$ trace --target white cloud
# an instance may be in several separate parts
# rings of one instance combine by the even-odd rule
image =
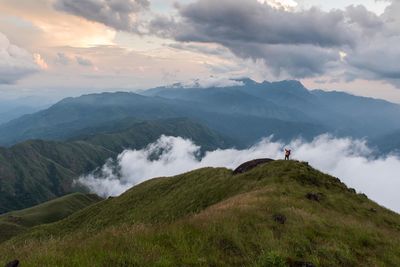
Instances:
[[[209,152],[199,161],[198,157],[200,148],[190,141],[177,137],[170,137],[162,136],[157,142],[142,150],[128,150],[120,154],[116,162],[108,161],[100,171],[90,175],[81,177],[78,182],[89,187],[94,192],[102,196],[115,196],[120,194],[135,185],[152,178],[157,177],[171,176],[202,167],[226,167],[232,169],[249,160],[268,157],[279,160],[283,155],[284,144],[272,142],[268,138],[248,149],[244,150],[228,149]],[[372,158],[372,152],[366,145],[364,141],[347,139],[335,139],[327,135],[323,135],[308,143],[296,139],[287,146],[292,149],[294,158],[300,160],[309,162],[312,166],[330,174],[338,177],[346,184],[366,194],[372,199],[393,210],[400,212],[400,196],[397,191],[400,186],[400,179],[396,174],[400,173],[400,158],[393,155],[380,158]],[[156,160],[149,160],[156,155],[160,155]]]
[[[40,63],[44,63],[44,61],[39,57],[35,57],[27,52],[27,51],[12,44],[4,34],[0,33],[0,84],[9,84],[13,83],[22,78],[39,70],[38,60],[42,60]]]
[[[40,68],[40,69],[44,70],[48,69],[48,65],[47,63],[41,55],[37,53],[36,53],[34,54],[33,55],[34,61]]]
[[[178,86],[186,88],[215,88],[213,87],[220,88],[225,87],[242,86],[245,84],[244,83],[240,81],[228,78],[222,77],[216,77],[212,76],[204,79],[196,79],[182,83],[179,83]],[[173,84],[172,87],[174,86]]]
[[[278,8],[286,10],[291,10],[299,5],[298,4],[296,1],[290,0],[256,0],[259,2],[263,4],[267,4],[275,8]]]

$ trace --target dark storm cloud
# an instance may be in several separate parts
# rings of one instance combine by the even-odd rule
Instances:
[[[278,78],[283,73],[295,78],[310,77],[341,72],[350,77],[366,79],[380,79],[388,81],[397,86],[400,86],[400,61],[396,60],[400,55],[399,41],[400,35],[400,1],[393,1],[383,15],[379,16],[369,11],[363,6],[350,6],[344,10],[337,10],[326,12],[316,8],[294,12],[274,8],[266,4],[262,4],[255,0],[240,1],[230,0],[198,0],[191,4],[177,6],[179,17],[157,17],[149,24],[150,31],[156,35],[188,43],[193,42],[216,43],[224,46],[241,58],[262,59]]]
[[[193,41],[216,42],[220,43],[226,40],[241,42],[248,42],[266,44],[310,44],[327,47],[353,44],[353,34],[344,21],[344,17],[342,11],[323,12],[316,8],[300,12],[290,12],[274,8],[265,4],[261,4],[255,0],[249,1],[219,0],[202,0],[180,8],[180,13],[184,22],[183,23],[179,33],[174,37],[181,41]]]
[[[310,77],[321,74],[334,65],[340,60],[338,49],[342,47],[352,47],[355,43],[353,31],[345,21],[343,12],[339,11],[326,12],[316,9],[312,9],[301,12],[290,12],[274,8],[265,4],[261,4],[255,0],[244,1],[224,0],[217,1],[207,0],[200,0],[191,4],[178,7],[180,19],[158,17],[151,22],[150,28],[152,32],[160,36],[172,38],[181,42],[193,42],[216,43],[227,47],[236,55],[243,58],[263,59],[272,71],[274,75],[279,76],[283,74],[296,78]]]
[[[323,74],[330,69],[335,67],[339,64],[340,58],[339,54],[333,49],[327,49],[316,46],[308,45],[295,45],[283,44],[273,45],[245,44],[245,43],[237,47],[232,46],[231,49],[237,55],[244,58],[249,57],[255,60],[260,58],[265,60],[266,65],[271,69],[273,75],[277,77],[284,77],[289,76],[296,78],[312,77]]]
[[[177,40],[187,42],[191,41],[223,43],[227,41],[232,42],[249,42],[263,44],[309,44],[326,47],[346,45],[352,45],[354,41],[353,33],[345,22],[343,12],[339,11],[324,12],[315,8],[300,12],[291,12],[273,8],[266,4],[262,4],[254,0],[245,1],[223,0],[216,1],[210,0],[200,0],[191,4],[177,7],[181,17],[177,23],[174,19],[160,16],[153,20],[150,27],[153,32],[161,35],[173,37]]]
[[[135,32],[139,31],[138,27],[139,27],[137,16],[141,11],[146,10],[149,6],[149,0],[56,0],[54,6],[57,10],[65,12],[107,25],[118,30]]]
[[[369,79],[384,80],[400,88],[400,61],[398,60],[400,57],[400,19],[398,15],[400,12],[400,1],[394,1],[385,11],[383,15],[374,17],[360,16],[358,21],[364,21],[363,26],[364,33],[361,37],[357,48],[350,51],[346,60],[354,76],[360,76]]]

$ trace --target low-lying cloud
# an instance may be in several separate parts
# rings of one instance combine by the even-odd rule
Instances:
[[[232,169],[249,160],[266,157],[276,159],[282,158],[284,147],[290,147],[293,152],[293,158],[309,162],[312,166],[341,179],[344,183],[360,192],[367,194],[370,198],[391,209],[400,212],[400,195],[397,190],[400,186],[400,158],[394,154],[379,158],[373,157],[373,151],[369,149],[364,141],[342,138],[338,139],[327,135],[323,135],[316,138],[311,142],[296,140],[287,145],[277,142],[273,142],[268,138],[264,139],[250,148],[243,150],[231,149],[210,151],[200,158],[200,148],[191,141],[178,137],[171,137],[163,136],[156,142],[141,150],[126,150],[114,161],[110,160],[100,169],[87,176],[82,176],[77,182],[88,187],[93,192],[105,197],[119,195],[133,186],[152,178],[159,177],[171,176],[204,167],[224,167]]]

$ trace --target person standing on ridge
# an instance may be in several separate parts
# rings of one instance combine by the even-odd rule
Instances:
[[[290,160],[291,150],[290,149],[286,149],[285,147],[285,160]]]

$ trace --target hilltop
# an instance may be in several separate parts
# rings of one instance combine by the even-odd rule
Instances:
[[[319,172],[304,162],[286,161],[264,161],[267,163],[251,168],[242,168],[243,174],[223,168],[205,168],[169,178],[157,178],[136,186],[119,197],[107,199],[76,212],[67,218],[52,224],[38,226],[0,245],[0,262],[4,263],[18,258],[24,266],[396,266],[400,261],[400,216],[370,201],[367,197],[348,188],[336,178]]]

